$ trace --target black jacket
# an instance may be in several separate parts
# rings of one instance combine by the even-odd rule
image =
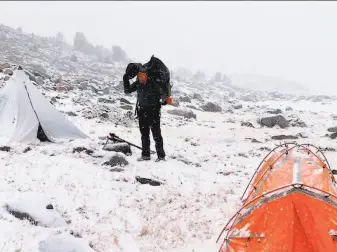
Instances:
[[[147,83],[143,85],[139,83],[138,79],[133,83],[130,86],[130,82],[128,77],[124,75],[123,79],[124,87],[124,92],[127,94],[137,91],[138,98],[138,102],[139,106],[150,106],[157,105],[159,104],[161,99],[166,99],[166,97],[161,87],[163,85],[162,81],[160,77],[153,76],[149,73]]]

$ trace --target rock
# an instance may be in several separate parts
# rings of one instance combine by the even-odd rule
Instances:
[[[44,81],[42,77],[41,76],[37,76],[36,81],[37,84],[40,85],[44,85]]]
[[[70,234],[62,233],[63,234],[51,235],[50,237],[49,235],[47,239],[39,243],[38,248],[38,252],[96,252],[89,245],[86,241],[81,239],[82,238],[76,238]]]
[[[120,101],[122,103],[129,104],[133,104],[124,98],[121,98]]]
[[[56,84],[58,84],[62,82],[62,75],[60,74],[55,74],[52,79],[51,81]]]
[[[98,102],[101,103],[113,104],[117,101],[114,100],[103,98],[98,98]]]
[[[272,114],[281,114],[282,112],[283,111],[279,109],[275,109],[277,110],[267,111],[267,113]]]
[[[297,120],[291,120],[290,125],[292,127],[301,127],[303,128],[308,126],[304,123],[304,122],[299,119],[295,119]]]
[[[186,105],[186,108],[195,109],[193,110],[198,110],[195,106],[191,105]]]
[[[109,95],[110,93],[110,87],[107,87],[103,89],[100,91],[104,94],[102,95]]]
[[[79,116],[77,114],[71,111],[65,113],[69,116]]]
[[[208,102],[208,103],[200,107],[205,111],[208,112],[221,112],[222,110],[222,108],[218,105],[214,103],[210,102]]]
[[[78,60],[77,56],[73,54],[72,56],[71,54],[70,61],[74,62],[78,62]]]
[[[235,109],[241,109],[243,106],[240,104],[234,104],[233,107]]]
[[[330,127],[329,129],[328,127],[328,132],[337,132],[337,127]]]
[[[23,153],[26,153],[32,150],[31,147],[28,147],[24,149]]]
[[[53,104],[57,102],[57,99],[54,97],[52,97],[50,103]]]
[[[114,168],[109,170],[111,171],[109,172],[122,172],[125,170],[121,168]]]
[[[180,97],[179,100],[181,102],[191,103],[191,99],[187,96],[183,97]]]
[[[196,114],[191,111],[186,111],[178,109],[173,109],[175,110],[168,110],[167,113],[173,115],[179,116],[189,119],[193,118],[196,119]]]
[[[259,122],[262,126],[265,126],[271,128],[277,125],[282,128],[286,128],[289,127],[289,121],[287,121],[282,115],[279,115],[275,116],[262,118]]]
[[[5,76],[4,79],[4,81],[8,81],[10,78],[10,76]]]
[[[12,66],[8,63],[2,63],[4,64],[0,64],[0,69],[4,70],[5,69],[9,68]]]
[[[337,132],[330,135],[331,140],[332,139],[336,139],[337,137]]]
[[[133,106],[131,105],[121,105],[120,108],[127,110],[133,110]]]
[[[105,112],[103,114],[102,112],[99,116],[104,119],[109,119],[109,114]]]
[[[329,152],[327,151],[332,152],[336,152],[336,149],[331,147],[327,147],[325,148],[319,147],[320,150],[324,152]]]
[[[30,81],[36,82],[36,78],[33,74],[28,71],[24,71],[27,76],[28,76]]]
[[[125,143],[116,143],[114,144],[108,144],[102,148],[104,149],[102,150],[109,151],[120,152],[125,154],[126,155],[132,155],[132,152],[129,144]]]
[[[28,66],[31,70],[32,68],[32,72],[35,76],[39,76],[43,77],[47,75],[47,70],[40,64],[33,63]],[[50,76],[48,76],[49,78],[50,80]]]
[[[118,154],[117,154],[113,156],[112,156],[109,161],[104,162],[103,165],[105,166],[109,166],[113,167],[118,166],[125,166],[129,164],[129,163],[122,155]]]
[[[0,149],[0,151],[10,152],[11,148],[8,146],[1,146]]]
[[[84,147],[76,147],[74,148],[73,149],[73,153],[78,153],[85,152],[89,155],[91,155],[93,152],[93,150],[90,150]]]
[[[253,95],[242,95],[241,97],[240,95],[240,100],[248,102],[254,102],[258,99]]]
[[[45,207],[47,208],[45,209],[52,210],[54,209],[53,205],[49,204]]]
[[[13,70],[9,68],[7,68],[3,70],[3,72],[4,74],[12,76],[13,74]]]
[[[204,101],[201,95],[196,93],[193,94],[193,99],[195,99],[202,102]]]
[[[142,184],[148,184],[152,186],[159,186],[163,184],[163,183],[160,182],[152,179],[140,177],[138,176],[135,177],[136,181]]]
[[[284,110],[288,111],[292,111],[294,110],[290,107],[288,107]]]
[[[256,140],[258,139],[252,138],[244,138],[247,140],[251,140],[252,143],[261,143],[263,142]]]
[[[275,140],[286,140],[290,139],[291,140],[298,139],[298,138],[297,136],[287,135],[275,135],[277,136],[272,136],[272,139]]]
[[[60,214],[54,209],[47,208],[46,206],[51,205],[46,198],[39,195],[35,193],[29,193],[25,193],[18,198],[19,199],[12,200],[5,205],[5,209],[12,215],[17,218],[21,220],[28,220],[32,225],[46,227],[62,227],[67,226],[67,224]]]
[[[266,151],[270,152],[272,150],[268,147],[261,147],[260,150],[262,151]]]
[[[255,128],[253,124],[250,122],[241,122],[241,126],[249,127],[254,128]]]

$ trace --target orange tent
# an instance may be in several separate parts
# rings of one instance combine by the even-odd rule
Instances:
[[[267,155],[254,174],[242,198],[243,206],[229,221],[216,242],[221,246],[219,252],[330,252],[337,251],[337,191],[336,182],[325,156],[319,149],[311,145],[284,144],[276,148]],[[227,234],[224,238],[225,230]]]

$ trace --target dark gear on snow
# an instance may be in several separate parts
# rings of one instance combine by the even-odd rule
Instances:
[[[125,143],[129,145],[139,149],[142,150],[142,148],[141,147],[127,141],[123,139],[122,139],[115,134],[113,133],[109,133],[109,136],[107,136],[107,140],[104,146],[105,147],[108,143],[109,140],[114,142],[115,143]],[[151,154],[155,154],[157,152],[151,151],[150,150]]]

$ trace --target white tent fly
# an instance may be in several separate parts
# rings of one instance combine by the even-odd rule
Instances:
[[[9,143],[15,142],[32,143],[38,142],[41,137],[38,138],[38,130],[40,135],[43,134],[45,140],[53,142],[58,142],[71,139],[86,138],[87,136],[82,132],[72,123],[61,114],[40,92],[31,82],[23,70],[16,70],[11,78],[0,92],[0,139]]]

